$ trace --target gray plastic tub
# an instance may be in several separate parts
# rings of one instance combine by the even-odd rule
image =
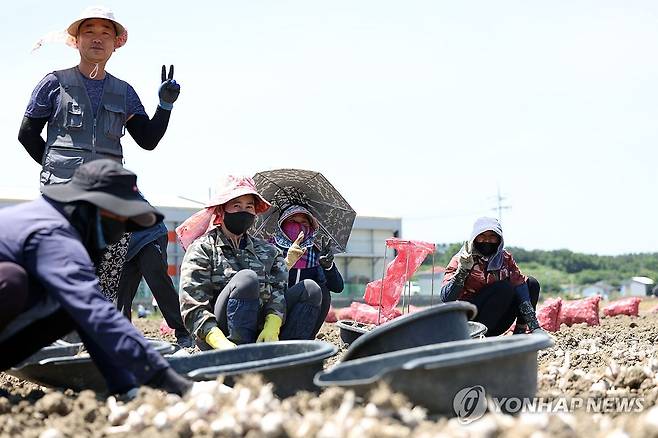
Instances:
[[[45,386],[63,388],[68,388],[78,391],[89,389],[100,392],[106,391],[107,387],[103,377],[89,356],[77,356],[84,344],[78,343],[65,346],[55,346],[45,347],[16,366],[4,372],[17,377]],[[149,340],[149,344],[162,355],[174,352],[175,348],[170,342]]]
[[[478,322],[472,321],[468,321],[468,326],[470,337],[475,339],[484,337],[489,329],[483,324]]]
[[[320,387],[338,386],[353,390],[363,396],[381,381],[385,382],[395,391],[403,393],[413,403],[426,407],[430,412],[453,415],[453,399],[459,390],[478,385],[484,386],[486,396],[501,397],[533,397],[537,388],[537,351],[552,346],[553,342],[549,336],[542,334],[533,334],[470,340],[460,340],[377,355],[342,363],[325,372],[318,373],[313,381]]]
[[[209,380],[221,375],[225,377],[225,383],[231,385],[235,376],[247,373],[257,373],[262,374],[264,378],[274,384],[276,394],[283,398],[302,390],[311,391],[318,391],[313,382],[314,376],[323,369],[324,360],[336,354],[339,349],[332,344],[321,341],[308,341],[296,340],[242,345],[235,349],[216,351],[207,351],[189,356],[167,358],[173,369],[188,376],[194,380]]]
[[[431,306],[426,309],[402,316],[379,326],[355,339],[341,361],[347,361],[369,356],[410,348],[464,339],[470,339],[470,332],[467,322],[476,315],[477,309],[472,303],[458,301]]]
[[[345,344],[349,345],[354,342],[357,338],[366,333],[370,331],[367,325],[356,321],[350,320],[339,320],[336,324],[340,331],[340,335],[341,339]]]

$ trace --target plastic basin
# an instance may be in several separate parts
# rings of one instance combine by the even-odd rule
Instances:
[[[472,321],[468,321],[468,326],[470,337],[475,339],[483,337],[486,335],[488,328],[483,324],[478,322]]]
[[[65,346],[53,346],[45,347],[16,366],[6,371],[10,375],[45,386],[63,388],[68,388],[78,391],[89,389],[99,392],[107,390],[105,380],[89,356],[74,356],[81,351],[82,342]],[[164,355],[174,351],[175,347],[168,342],[149,340],[149,344],[157,351]]]
[[[313,381],[320,387],[338,386],[348,388],[363,396],[380,381],[384,381],[395,391],[403,393],[412,403],[423,406],[433,413],[453,415],[453,399],[459,390],[478,385],[483,386],[488,397],[533,397],[537,388],[537,351],[554,345],[551,338],[543,334],[531,334],[471,340],[461,340],[391,352],[341,363],[330,370],[318,373]]]
[[[242,345],[234,349],[217,351],[207,351],[188,356],[166,358],[178,373],[185,374],[194,380],[209,380],[221,375],[225,377],[225,383],[231,385],[236,376],[248,373],[259,373],[268,381],[274,384],[276,394],[282,397],[290,396],[301,390],[314,391],[318,389],[313,382],[314,376],[323,369],[323,363],[325,359],[336,354],[339,349],[332,344],[322,341],[308,341],[296,340]]]
[[[468,321],[477,315],[477,309],[473,304],[459,301],[440,304],[426,309],[399,317],[361,335],[351,343],[350,347],[341,360],[347,361],[369,356],[421,346],[434,344],[463,339],[470,339]]]
[[[340,335],[341,339],[345,344],[349,345],[362,335],[370,331],[365,324],[356,321],[350,320],[339,320],[336,324],[340,331]]]

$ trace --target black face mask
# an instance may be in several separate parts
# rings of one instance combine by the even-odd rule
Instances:
[[[100,218],[100,226],[104,240],[107,245],[113,244],[119,241],[125,232],[126,228],[124,222],[119,221],[102,216]]]
[[[241,211],[243,212],[234,212],[232,213],[224,212],[223,222],[227,229],[232,233],[239,236],[243,234],[254,224],[256,217],[255,215],[249,212]]]
[[[498,249],[499,243],[479,242],[474,242],[474,248],[482,255],[486,257],[490,256],[496,253],[497,249]]]
[[[124,228],[122,224],[105,223],[105,218],[101,218],[99,209],[94,205],[87,202],[77,202],[68,204],[62,204],[63,211],[72,225],[80,234],[82,242],[94,264],[98,265],[102,258],[103,252],[109,243],[115,243],[116,235],[120,238]]]

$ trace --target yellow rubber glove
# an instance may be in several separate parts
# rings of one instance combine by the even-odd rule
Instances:
[[[263,329],[257,338],[256,342],[265,342],[278,341],[279,334],[281,326],[283,321],[280,317],[273,314],[269,314],[265,316],[265,321]]]
[[[209,345],[214,349],[223,350],[227,349],[236,348],[236,345],[232,341],[228,340],[222,331],[217,327],[213,327],[208,333],[205,338],[205,342]]]
[[[300,244],[304,238],[304,233],[305,232],[301,231],[296,239],[288,250],[285,260],[286,264],[289,270],[305,253],[306,249],[301,248]]]

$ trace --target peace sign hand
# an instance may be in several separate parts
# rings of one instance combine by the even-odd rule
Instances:
[[[306,253],[306,248],[303,248],[300,246],[304,239],[304,233],[305,232],[301,231],[296,239],[290,247],[287,252],[285,260],[288,269],[291,269],[294,264]]]
[[[162,64],[161,77],[161,84],[158,93],[160,100],[160,107],[166,110],[171,111],[173,107],[173,104],[177,99],[180,93],[180,85],[173,79],[174,73],[174,66],[171,65],[167,76],[166,66]]]
[[[334,255],[333,250],[331,245],[331,241],[329,237],[325,237],[321,239],[320,250],[320,256],[318,260],[319,263],[323,269],[328,270],[332,268],[334,260]]]

